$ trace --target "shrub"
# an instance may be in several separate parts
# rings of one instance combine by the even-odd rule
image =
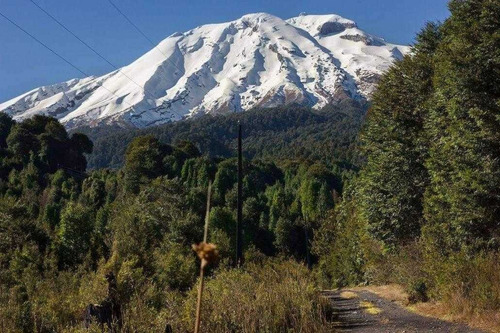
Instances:
[[[328,326],[323,314],[328,302],[320,299],[311,274],[304,266],[292,261],[267,260],[264,264],[249,264],[243,269],[224,270],[216,273],[214,277],[206,282],[202,312],[201,331],[210,332],[324,332],[329,331]],[[196,288],[193,289],[185,303],[184,316],[192,321],[194,317],[196,301]]]
[[[437,269],[431,274],[432,292],[435,296],[441,297],[454,313],[467,316],[471,315],[478,314],[484,311],[498,311],[500,308],[500,253],[483,253],[473,256],[460,252],[448,258],[441,258],[441,269]]]

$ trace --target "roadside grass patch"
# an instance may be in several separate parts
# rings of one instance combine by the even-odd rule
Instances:
[[[339,296],[344,299],[353,299],[358,297],[358,294],[354,292],[350,291],[342,291]]]
[[[365,301],[360,301],[360,307],[367,313],[373,315],[377,315],[383,312],[380,308],[377,307],[371,302],[364,300]]]

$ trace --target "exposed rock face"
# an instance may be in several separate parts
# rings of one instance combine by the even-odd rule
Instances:
[[[340,36],[340,38],[356,42],[361,42],[369,46],[383,46],[384,44],[380,41],[369,36],[364,35],[360,34],[355,34],[353,35],[344,35]]]
[[[356,28],[356,24],[353,22],[338,22],[335,21],[331,22],[327,22],[323,24],[319,27],[319,35],[326,36],[326,35],[335,34],[342,32],[349,28]]]

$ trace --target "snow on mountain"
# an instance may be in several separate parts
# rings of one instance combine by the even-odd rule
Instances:
[[[56,117],[69,128],[85,125],[95,126],[101,123],[127,123],[137,127],[146,127],[207,113],[218,113],[247,110],[254,107],[270,107],[294,103],[318,108],[349,98],[361,101],[369,99],[380,76],[391,64],[409,51],[408,47],[388,43],[381,38],[366,33],[358,28],[355,22],[336,15],[302,15],[285,21],[275,16],[263,12],[244,16],[232,22],[204,25],[183,33],[174,33],[150,51],[129,65],[102,76],[71,80],[63,83],[37,88],[0,105],[0,110],[9,114],[18,120],[37,114],[46,114]]]
[[[355,22],[336,15],[302,15],[287,20],[287,22],[306,31],[331,53],[333,57],[339,60],[341,68],[351,75],[355,80],[359,93],[366,98],[369,98],[375,87],[382,73],[387,70],[394,60],[400,60],[406,54],[410,52],[410,48],[407,46],[396,45],[387,42],[382,38],[371,35],[359,29]]]

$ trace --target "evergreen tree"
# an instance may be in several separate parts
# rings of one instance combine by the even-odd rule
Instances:
[[[427,164],[431,178],[431,183],[426,196],[426,218],[429,222],[428,233],[428,241],[434,243],[434,250],[445,252],[465,247],[472,249],[484,248],[490,246],[499,247],[500,209],[500,22],[500,2],[492,0],[452,0],[449,5],[452,16],[443,26],[443,39],[438,48],[436,59],[436,74],[434,79],[436,90],[433,100],[428,124],[430,136],[430,156]]]
[[[163,162],[165,156],[172,151],[171,147],[160,143],[159,140],[151,136],[144,136],[135,138],[127,149],[125,160],[125,175],[126,187],[131,191],[137,193],[139,190],[139,185],[148,179],[152,179],[164,174],[165,170]]]
[[[418,237],[423,219],[423,196],[429,180],[425,164],[428,152],[428,143],[424,126],[427,116],[428,101],[433,91],[432,87],[433,63],[435,48],[440,39],[439,27],[434,24],[428,24],[418,37],[416,46],[413,48],[415,55],[407,56],[401,61],[395,64],[383,77],[373,98],[373,106],[369,111],[365,127],[362,133],[362,149],[367,161],[360,174],[358,186],[360,213],[368,222],[372,235],[385,242],[388,248]]]
[[[58,232],[57,250],[59,262],[62,267],[71,266],[82,262],[90,249],[91,245],[92,233],[94,229],[94,221],[92,217],[90,209],[79,204],[70,203],[64,210],[61,215],[61,220]]]

